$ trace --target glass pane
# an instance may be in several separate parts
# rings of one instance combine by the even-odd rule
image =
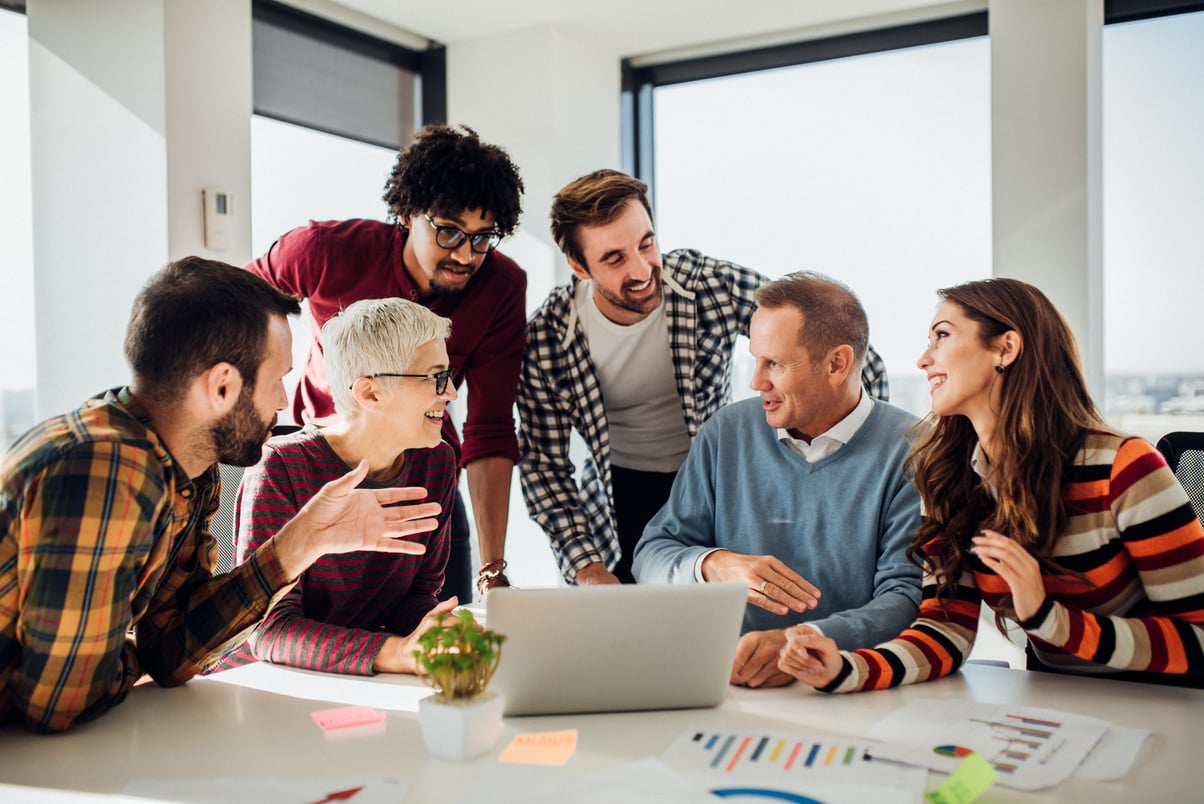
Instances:
[[[0,298],[5,299],[4,312],[0,319],[0,451],[33,425],[33,400],[35,385],[33,256],[29,81],[26,16],[8,11],[0,11],[0,109],[5,110],[0,116],[0,276]]]
[[[686,247],[746,265],[774,278],[802,268],[816,270],[843,280],[858,294],[869,315],[872,342],[888,364],[894,402],[920,415],[929,409],[927,382],[915,366],[936,304],[935,288],[991,275],[991,251],[989,42],[978,38],[659,88],[655,91],[657,228],[663,250]],[[750,395],[751,361],[739,346],[733,380],[736,396]]]
[[[252,250],[256,257],[266,252],[280,235],[311,220],[335,220],[353,218],[385,219],[388,209],[380,197],[396,157],[396,151],[257,116],[252,119],[251,155],[252,159]],[[284,380],[291,399],[304,367],[310,336],[310,322],[307,309],[303,304],[303,315],[293,323],[294,371]],[[291,421],[291,408],[281,412],[280,422]]]
[[[1154,441],[1167,432],[1178,430],[1204,430],[1204,343],[1198,321],[1204,290],[1204,133],[1204,11],[1106,27],[1103,42],[1104,110],[1104,231],[1106,416],[1120,428]]]

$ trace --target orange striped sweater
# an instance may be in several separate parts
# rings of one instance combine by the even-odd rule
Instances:
[[[1062,671],[1204,687],[1204,533],[1185,493],[1159,453],[1147,441],[1093,430],[1089,433],[1062,490],[1070,522],[1055,544],[1054,559],[1063,567],[1082,574],[1087,582],[1071,576],[1045,576],[1046,601],[1034,616],[1020,623],[1038,660],[1045,666]],[[933,579],[926,576],[918,620],[898,637],[874,648],[843,653],[843,671],[824,691],[841,692],[883,688],[938,678],[957,670],[969,654],[975,638],[981,601],[997,611],[1008,590],[1006,583],[974,558],[959,580],[957,597],[943,606],[936,600]],[[1002,610],[1013,621],[1015,612]]]

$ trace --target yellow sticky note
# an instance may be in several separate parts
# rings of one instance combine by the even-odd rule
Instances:
[[[993,785],[999,775],[996,769],[978,753],[970,753],[937,790],[927,794],[927,800],[933,804],[969,804],[974,801]]]
[[[546,765],[564,765],[573,754],[577,743],[577,729],[560,731],[518,734],[497,758],[501,762]]]

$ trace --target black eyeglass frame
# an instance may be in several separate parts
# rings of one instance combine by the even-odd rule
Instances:
[[[369,379],[384,377],[409,378],[428,380],[433,380],[435,385],[435,395],[443,395],[446,391],[451,378],[452,373],[451,369],[448,369],[430,374],[383,373],[377,373],[363,376]]]
[[[472,252],[483,255],[487,254],[501,243],[502,235],[496,231],[469,234],[455,226],[436,224],[429,213],[422,216],[435,231],[435,240],[437,245],[446,250],[453,251],[459,248],[466,239]],[[483,244],[484,248],[479,247]]]

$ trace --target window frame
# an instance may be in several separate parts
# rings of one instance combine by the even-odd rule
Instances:
[[[624,171],[646,183],[655,210],[655,127],[653,96],[655,88],[681,83],[691,82],[926,45],[935,44],[988,35],[989,16],[987,10],[889,27],[805,40],[773,46],[650,64],[637,64],[635,59],[624,59],[621,65],[621,126],[622,166]],[[1204,0],[1104,0],[1105,25],[1204,10]]]
[[[429,123],[446,123],[447,112],[446,47],[435,44],[423,51],[413,49],[347,28],[329,20],[302,11],[276,0],[252,0],[252,20],[309,38],[321,43],[413,73],[417,76],[420,99],[420,117],[415,122],[415,130]],[[332,131],[300,116],[294,117],[274,111],[267,111],[254,104],[253,114],[335,135],[385,147],[400,148],[405,143],[390,143],[357,136],[349,130]]]

